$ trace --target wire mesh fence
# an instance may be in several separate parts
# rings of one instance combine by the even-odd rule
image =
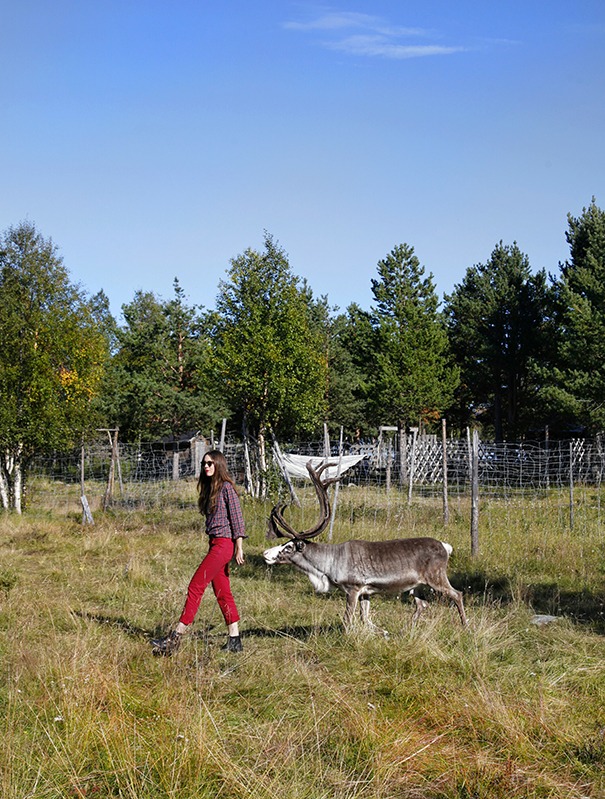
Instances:
[[[190,507],[195,504],[195,486],[206,443],[196,440],[187,442],[118,444],[116,452],[108,443],[94,442],[74,451],[34,457],[29,465],[26,493],[28,507],[67,512],[81,510],[80,495],[84,492],[93,511],[109,504],[125,509]],[[482,498],[512,498],[552,489],[562,490],[575,486],[591,486],[600,488],[605,470],[605,449],[602,438],[563,441],[509,443],[479,442],[478,470],[479,490]],[[340,454],[361,456],[361,460],[341,477],[342,485],[390,490],[403,489],[413,497],[437,495],[442,489],[444,473],[443,442],[435,436],[423,436],[415,440],[409,436],[403,453],[391,442],[371,441],[329,446],[329,458],[336,463]],[[470,489],[472,465],[470,442],[465,439],[448,439],[446,443],[447,483],[451,498],[467,496]],[[245,483],[246,459],[244,443],[228,437],[223,448],[229,469],[241,486]],[[326,442],[311,441],[281,444],[282,451],[317,458],[325,457]],[[269,494],[285,490],[276,463],[269,460],[267,479]],[[252,447],[251,464],[258,462]]]

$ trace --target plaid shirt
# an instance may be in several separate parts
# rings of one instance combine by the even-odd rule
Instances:
[[[238,495],[231,483],[225,481],[218,496],[215,511],[206,517],[206,526],[205,531],[209,536],[230,538],[234,539],[246,537],[243,517]]]

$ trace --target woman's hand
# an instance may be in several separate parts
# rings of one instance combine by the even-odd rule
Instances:
[[[235,544],[235,560],[238,565],[242,565],[244,562],[243,544],[243,540],[241,537],[236,539]]]

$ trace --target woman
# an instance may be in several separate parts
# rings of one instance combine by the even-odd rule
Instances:
[[[204,454],[198,488],[199,495],[198,504],[201,513],[207,517],[205,531],[209,537],[209,551],[195,573],[189,585],[186,602],[178,624],[165,637],[151,640],[157,654],[170,655],[178,650],[184,632],[193,621],[200,604],[203,594],[210,581],[228,629],[228,639],[223,649],[233,652],[243,651],[238,627],[239,615],[231,591],[229,579],[229,562],[235,554],[235,562],[240,565],[244,563],[243,541],[246,537],[242,513],[234,482],[228,471],[224,455],[216,449]]]

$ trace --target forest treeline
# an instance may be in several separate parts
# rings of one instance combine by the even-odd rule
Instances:
[[[91,297],[72,282],[55,245],[27,221],[5,230],[0,239],[0,494],[12,493],[22,465],[34,452],[70,446],[101,428],[119,428],[122,441],[148,440],[216,427],[222,417],[263,442],[270,428],[282,439],[316,435],[325,421],[333,434],[343,426],[347,438],[372,436],[379,425],[422,426],[431,431],[445,416],[450,430],[461,431],[468,425],[480,428],[482,436],[503,440],[542,437],[547,425],[551,436],[569,436],[605,428],[605,214],[593,200],[578,218],[568,215],[569,258],[552,274],[531,269],[529,259],[515,244],[497,243],[487,261],[469,267],[461,282],[440,302],[431,273],[427,276],[411,245],[400,244],[379,261],[371,285],[374,302],[368,310],[354,303],[342,312],[295,274],[285,252],[268,232],[261,251],[250,249],[232,259],[225,279],[219,283],[215,309],[206,309],[191,302],[175,277],[172,297],[165,299],[149,291],[138,291],[117,320],[111,313],[104,292]]]

